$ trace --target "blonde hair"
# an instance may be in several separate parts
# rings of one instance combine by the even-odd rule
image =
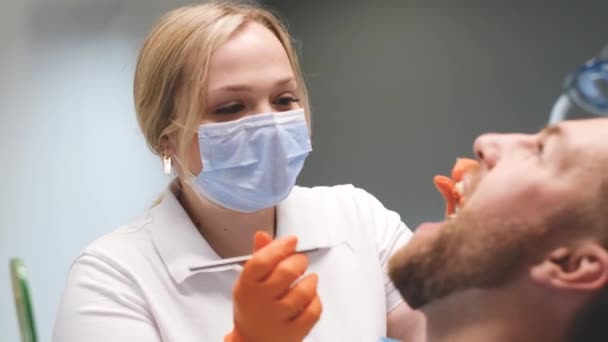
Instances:
[[[187,168],[185,157],[189,143],[196,133],[199,122],[206,114],[206,104],[207,74],[211,53],[248,22],[260,23],[274,33],[285,49],[298,85],[300,99],[308,120],[310,115],[307,91],[292,40],[286,28],[276,16],[268,10],[249,4],[230,1],[213,1],[202,4],[182,7],[165,14],[148,36],[140,51],[134,77],[134,97],[137,120],[149,147],[158,156],[164,155],[162,140],[174,135],[177,139],[176,155],[182,163],[182,168]],[[181,108],[180,104],[186,104],[187,108]]]

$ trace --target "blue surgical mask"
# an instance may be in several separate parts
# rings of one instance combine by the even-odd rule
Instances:
[[[293,188],[307,156],[312,150],[308,128],[303,109],[291,110],[293,111],[252,115],[234,121],[201,125],[198,130],[200,152],[203,166],[202,172],[188,181],[200,194],[209,200],[225,208],[240,212],[252,212],[274,206],[287,197]]]

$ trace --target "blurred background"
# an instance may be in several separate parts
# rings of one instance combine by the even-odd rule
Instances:
[[[608,40],[608,0],[472,1],[386,1],[268,0],[263,3],[279,12],[295,36],[311,95],[313,114],[313,149],[298,184],[307,186],[352,183],[374,194],[389,208],[397,211],[412,229],[422,221],[441,218],[444,204],[432,185],[432,175],[448,172],[456,157],[471,155],[471,143],[478,134],[490,131],[536,131],[545,124],[567,74],[595,55]],[[3,341],[19,341],[8,270],[9,257],[23,257],[28,269],[40,341],[50,341],[55,314],[71,262],[88,242],[134,219],[151,204],[169,180],[163,175],[161,163],[149,152],[135,122],[131,89],[136,56],[140,43],[162,13],[191,2],[174,0],[24,0],[0,3],[0,11],[0,241],[0,271],[0,329]]]

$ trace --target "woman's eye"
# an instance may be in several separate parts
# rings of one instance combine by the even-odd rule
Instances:
[[[276,105],[285,106],[287,106],[293,103],[296,103],[300,101],[300,100],[292,96],[282,96],[284,97],[279,97],[275,102]]]
[[[217,109],[212,113],[222,115],[226,115],[235,114],[241,111],[245,108],[244,105],[237,103],[226,106]]]

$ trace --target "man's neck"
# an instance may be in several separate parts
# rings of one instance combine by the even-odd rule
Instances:
[[[276,229],[274,207],[251,213],[240,213],[223,208],[211,202],[188,187],[184,187],[176,193],[179,201],[201,234],[207,242],[220,257],[225,258],[250,254],[253,250],[253,238],[256,231],[264,231],[273,237]]]
[[[558,342],[562,341],[564,321],[552,313],[526,294],[512,288],[507,290],[494,291],[478,290],[466,290],[434,302],[422,309],[427,319],[427,342],[469,342],[473,341],[496,342],[534,342],[543,341]]]

